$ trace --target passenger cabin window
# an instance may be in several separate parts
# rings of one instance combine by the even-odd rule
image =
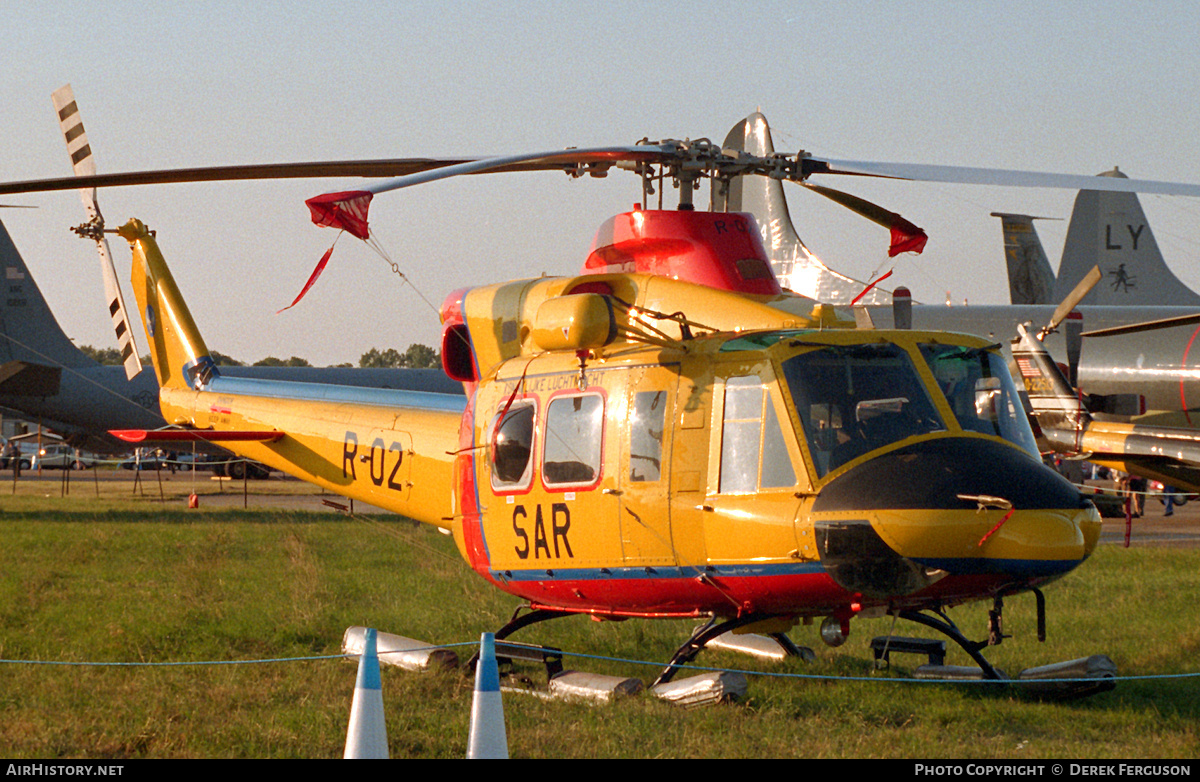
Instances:
[[[783,362],[783,371],[800,417],[817,473],[822,476],[861,455],[910,437],[945,429],[907,352],[894,343],[826,347],[798,355]]]
[[[490,424],[492,435],[491,459],[492,463],[492,486],[494,491],[517,491],[528,488],[531,479],[535,413],[537,409],[532,401],[517,401],[497,415]]]
[[[795,475],[777,415],[768,392],[757,375],[728,378],[725,385],[719,487],[719,493],[751,493],[760,488],[792,487],[795,483]]]
[[[985,349],[951,345],[922,344],[920,348],[961,428],[967,430],[1001,437],[1023,448],[1036,458],[1040,458],[1035,439],[1009,370],[1002,356]]]
[[[662,464],[661,465],[667,395],[665,391],[647,391],[634,393],[632,414],[630,418],[630,452],[629,481],[634,482],[646,482],[659,480],[661,476]]]
[[[586,488],[598,482],[601,468],[604,415],[604,398],[597,393],[553,397],[547,408],[542,470],[542,478],[546,488]]]

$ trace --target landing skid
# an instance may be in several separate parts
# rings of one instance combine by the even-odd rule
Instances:
[[[563,670],[561,650],[550,647],[517,643],[505,640],[519,629],[548,620],[578,614],[542,608],[527,610],[528,606],[519,606],[508,622],[494,634],[497,660],[503,665],[516,660],[541,663],[545,666],[548,679],[546,693],[551,697],[608,701],[614,697],[632,695],[642,691],[644,686],[641,680]],[[681,706],[692,707],[738,699],[745,695],[747,683],[743,674],[728,672],[714,672],[687,678],[668,686],[651,688],[656,697]],[[675,673],[675,667],[695,656],[707,641],[732,628],[753,621],[745,619],[713,627],[713,620],[708,623],[711,632],[697,632],[677,654],[668,668],[654,684],[667,683]],[[775,642],[790,653],[799,653],[787,637],[773,635]],[[523,689],[529,689],[533,683],[513,672],[512,679]],[[472,672],[479,661],[477,653],[467,663]]]
[[[985,679],[1002,681],[1008,678],[993,666],[980,652],[990,644],[986,641],[973,642],[966,638],[952,621],[943,615],[939,618],[917,611],[901,611],[899,617],[920,624],[940,632],[959,645],[978,665]]]
[[[651,687],[670,682],[682,667],[692,661],[709,642],[728,632],[744,626],[761,622],[767,618],[759,614],[720,621],[715,617],[696,629],[688,640],[675,653],[667,665],[655,680]],[[521,606],[516,609],[508,622],[495,633],[498,656],[505,645],[499,643],[520,629],[545,621],[579,614],[542,608],[527,610],[527,606]],[[798,647],[784,633],[770,633],[770,637],[789,655],[808,659],[812,658],[811,650]],[[555,656],[559,650],[548,647],[535,647],[522,644],[512,644],[523,649],[543,649],[547,655],[547,672],[552,678],[561,668],[551,669],[558,660]],[[478,653],[467,662],[469,670],[473,671],[478,660]],[[514,655],[526,660],[535,659],[526,652]]]
[[[1002,631],[1002,599],[997,597],[993,608],[989,613],[989,640],[973,642],[966,638],[948,617],[939,611],[936,615],[914,610],[900,612],[898,616],[936,630],[955,642],[975,661],[979,668],[977,676],[968,669],[957,669],[931,663],[916,670],[918,675],[959,678],[974,678],[1020,686],[1022,693],[1039,698],[1058,700],[1076,699],[1115,689],[1117,670],[1115,663],[1105,655],[1098,655],[1024,670],[1012,679],[990,664],[980,651],[990,645],[997,645],[1006,637]],[[1039,641],[1045,641],[1045,602],[1041,591],[1034,589],[1038,617],[1037,632]]]
[[[521,605],[516,609],[507,623],[493,635],[498,643],[521,629],[531,625],[557,618],[578,615],[568,612],[556,611],[548,609],[534,609],[525,613],[526,606]],[[557,649],[521,644],[497,645],[497,656],[503,656],[504,650],[509,649],[514,650],[521,649],[513,656],[528,660],[537,660],[545,663],[548,677],[552,677],[561,671],[561,652]],[[468,670],[474,673],[479,657],[478,651],[467,663]],[[533,650],[542,650],[543,654],[539,658]]]
[[[762,622],[766,617],[759,615],[752,615],[739,618],[720,621],[715,617],[696,629],[690,638],[676,652],[668,664],[651,686],[654,687],[671,681],[681,667],[691,662],[708,643],[726,633],[747,625]],[[807,657],[804,652],[798,647],[783,633],[773,633],[769,636],[780,645],[789,656]]]

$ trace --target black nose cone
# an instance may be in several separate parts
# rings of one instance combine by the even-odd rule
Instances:
[[[987,495],[1006,499],[1017,509],[1079,509],[1086,502],[1077,488],[1061,476],[1024,452],[1003,443],[979,437],[947,437],[918,442],[884,454],[857,465],[822,488],[813,506],[813,512],[919,509],[967,509],[977,506],[973,501],[960,499],[958,495]]]

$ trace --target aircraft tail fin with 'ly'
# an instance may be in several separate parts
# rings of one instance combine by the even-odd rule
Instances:
[[[1083,275],[1094,266],[1099,265],[1104,275],[1103,279],[1081,303],[1088,305],[1167,305],[1200,306],[1200,295],[1186,286],[1166,265],[1136,194],[1083,190],[1078,193],[1065,241],[1053,299],[1057,300],[1074,286]],[[1125,178],[1124,174],[1115,168],[1099,176]]]

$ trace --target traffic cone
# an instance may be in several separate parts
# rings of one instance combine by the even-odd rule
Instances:
[[[508,750],[495,649],[494,633],[482,633],[480,654],[476,670],[476,678],[469,733],[468,759],[508,759]]]
[[[345,759],[389,759],[381,686],[380,670],[377,650],[376,629],[367,628],[365,636],[363,652],[360,658],[349,723],[344,755]]]

